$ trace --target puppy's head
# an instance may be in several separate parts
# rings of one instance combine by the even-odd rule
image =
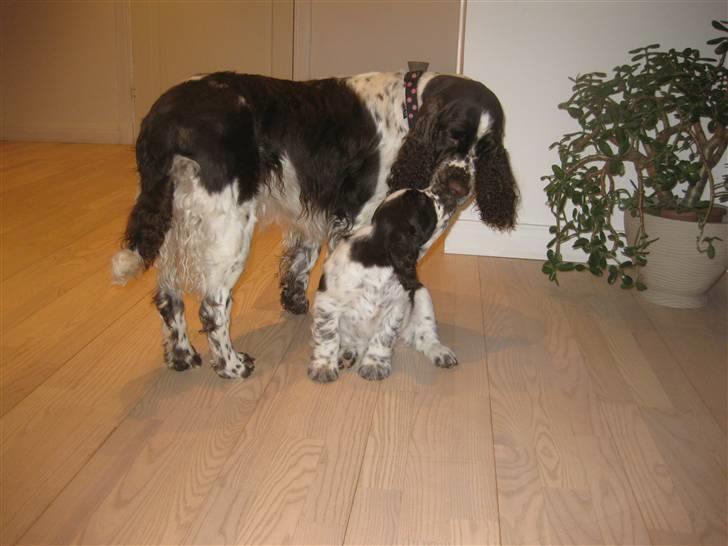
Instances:
[[[381,236],[383,241],[394,241],[403,251],[405,246],[417,250],[429,240],[438,225],[438,214],[432,198],[423,191],[408,189],[394,192],[378,207],[373,216],[372,222],[375,230]]]

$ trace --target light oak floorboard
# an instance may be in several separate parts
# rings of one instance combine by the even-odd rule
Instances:
[[[130,146],[16,143],[0,143],[0,543],[7,544],[626,544],[726,544],[726,279],[714,286],[706,309],[681,311],[657,307],[589,275],[565,274],[560,288],[548,283],[535,261],[444,255],[441,241],[422,262],[419,275],[432,294],[442,341],[455,350],[461,365],[449,370],[438,369],[422,355],[400,344],[395,351],[392,376],[379,384],[364,381],[351,369],[330,385],[313,384],[305,375],[310,351],[310,317],[293,317],[280,311],[277,272],[281,230],[261,227],[255,235],[248,268],[234,291],[232,338],[237,348],[257,356],[256,372],[245,381],[222,381],[211,371],[194,298],[185,298],[191,338],[205,361],[201,369],[178,374],[162,367],[159,318],[149,300],[154,284],[153,271],[124,288],[110,286],[109,258],[116,251],[136,189],[133,152]],[[318,283],[320,263],[311,277],[310,297]]]

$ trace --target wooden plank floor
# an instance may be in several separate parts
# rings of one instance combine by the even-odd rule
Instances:
[[[393,376],[381,383],[367,383],[352,372],[331,385],[316,385],[306,378],[310,319],[280,312],[275,277],[280,235],[276,227],[258,230],[248,268],[235,291],[233,338],[238,347],[257,356],[257,371],[246,381],[222,381],[207,367],[179,374],[162,368],[159,321],[150,301],[153,272],[124,288],[110,285],[109,257],[116,251],[136,189],[132,148],[128,146],[4,143],[0,144],[1,255],[0,372],[0,544],[726,544],[727,317],[725,278],[713,289],[709,306],[702,310],[674,310],[653,306],[587,275],[566,277],[560,289],[546,282],[538,262],[444,255],[440,243],[423,262],[420,274],[433,295],[442,337],[458,354],[461,365],[452,370],[438,370],[417,353],[400,346],[396,351]],[[187,302],[195,346],[207,356],[193,300]]]

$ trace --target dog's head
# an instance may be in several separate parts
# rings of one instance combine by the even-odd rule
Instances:
[[[517,187],[503,143],[504,116],[500,103],[492,92],[480,83],[462,78],[449,76],[438,76],[429,82],[423,94],[423,103],[417,121],[407,137],[393,166],[390,181],[390,188],[407,187],[425,188],[429,186],[446,201],[447,195],[457,208],[474,195],[483,222],[497,229],[511,229],[515,224],[518,195]]]

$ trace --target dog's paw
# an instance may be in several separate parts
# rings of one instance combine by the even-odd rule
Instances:
[[[167,367],[176,371],[184,371],[193,368],[197,368],[201,366],[202,360],[200,356],[194,348],[189,349],[185,349],[177,347],[170,350],[165,351],[165,360]]]
[[[357,371],[359,376],[367,380],[382,380],[386,378],[391,374],[392,368],[390,359],[374,358],[366,355]]]
[[[283,308],[293,314],[299,315],[307,313],[309,306],[309,302],[306,295],[306,290],[302,283],[295,282],[297,283],[286,283],[281,286],[281,304]]]
[[[255,359],[249,355],[243,352],[235,354],[236,358],[229,362],[223,361],[213,361],[212,366],[216,373],[222,378],[229,379],[233,379],[237,378],[242,379],[249,377],[255,369]]]
[[[358,355],[356,351],[352,349],[344,349],[339,352],[338,361],[338,368],[341,369],[350,368],[356,363]]]
[[[456,356],[451,349],[441,344],[439,344],[432,347],[431,349],[427,351],[427,355],[432,362],[438,367],[445,368],[451,368],[457,365],[458,363]]]
[[[324,383],[332,382],[338,379],[339,373],[338,368],[325,361],[313,360],[309,365],[307,372],[309,378],[315,382]]]

